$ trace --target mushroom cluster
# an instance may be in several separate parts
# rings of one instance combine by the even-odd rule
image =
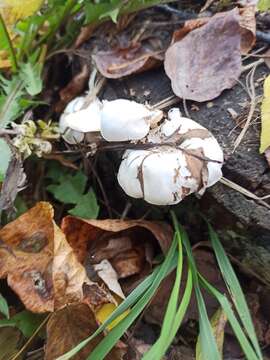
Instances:
[[[205,128],[191,119],[182,116],[178,108],[174,108],[169,111],[165,120],[161,110],[151,108],[148,106],[124,99],[119,99],[111,101],[100,101],[96,98],[88,104],[85,97],[79,97],[68,105],[60,119],[60,128],[66,141],[70,143],[82,142],[85,133],[94,132],[99,132],[102,138],[109,142],[121,141],[132,142],[133,147],[124,152],[117,177],[120,185],[127,195],[136,198],[142,198],[149,203],[157,205],[170,205],[179,203],[183,198],[192,193],[203,194],[207,188],[219,181],[222,175],[223,152],[214,136]]]

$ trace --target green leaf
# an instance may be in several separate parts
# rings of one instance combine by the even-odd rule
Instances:
[[[208,224],[210,238],[217,260],[220,269],[224,280],[229,291],[233,302],[241,320],[246,331],[251,341],[253,346],[257,353],[259,359],[263,359],[258,341],[249,310],[243,292],[233,268],[217,235],[209,223]]]
[[[120,11],[120,9],[118,6],[117,8],[110,10],[109,11],[102,14],[99,18],[100,19],[108,17],[110,17],[114,23],[117,23],[117,17]]]
[[[0,182],[2,182],[4,180],[5,176],[8,166],[9,162],[11,158],[12,154],[11,150],[7,143],[4,139],[0,138],[0,178]]]
[[[266,11],[270,9],[270,0],[260,0],[258,3],[257,8],[258,6],[258,10],[264,12],[262,11]]]
[[[20,64],[20,77],[24,84],[25,88],[29,95],[34,96],[40,93],[42,89],[42,81],[41,76],[42,64],[36,63],[34,65],[29,62],[25,63]]]
[[[15,219],[16,218],[17,218],[28,210],[28,207],[26,203],[22,197],[18,195],[17,196],[15,200],[14,205],[16,209]]]
[[[96,219],[98,216],[99,210],[99,206],[97,202],[96,196],[93,190],[91,189],[90,191],[81,197],[79,202],[78,203],[73,209],[69,210],[69,213],[72,215],[87,219]]]
[[[8,80],[1,76],[0,79],[0,85],[1,89],[0,96],[0,128],[5,128],[9,123],[17,118],[21,114],[23,110],[20,105],[20,98],[23,94],[23,83],[18,76],[13,76],[11,80]]]
[[[0,296],[0,312],[4,315],[5,315],[6,318],[9,319],[9,309],[8,304],[6,300],[2,295],[1,293]]]
[[[11,318],[10,319],[6,319],[0,320],[0,327],[12,326],[17,328],[20,329],[24,336],[27,338],[31,337],[32,335],[35,331],[40,325],[43,321],[45,317],[45,315],[37,314],[32,313],[26,310],[23,311],[19,313],[18,313]]]
[[[47,186],[47,190],[53,194],[56,199],[65,204],[72,204],[76,205],[80,202],[84,192],[87,180],[87,178],[80,170],[74,175],[66,175],[66,177],[60,179],[61,181],[58,185],[52,184]]]

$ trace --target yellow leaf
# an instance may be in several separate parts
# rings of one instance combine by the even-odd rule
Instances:
[[[264,82],[264,96],[261,107],[261,130],[260,149],[260,153],[263,153],[270,145],[270,75],[268,75]]]
[[[14,25],[17,21],[32,15],[40,8],[44,0],[23,0],[25,1],[17,0],[0,0],[0,12],[4,20],[7,27]]]
[[[217,345],[220,354],[222,359],[222,357],[224,338],[224,332],[225,326],[227,322],[227,317],[225,313],[222,308],[219,308],[212,317],[210,322]],[[202,354],[200,336],[199,336],[197,341],[196,348],[196,360],[207,360],[209,359],[204,359]]]
[[[117,306],[111,303],[108,303],[104,305],[96,312],[95,316],[99,323],[104,323],[105,321],[112,313],[117,307]],[[126,317],[129,312],[129,310],[126,310],[125,312],[120,315],[113,321],[107,327],[108,330],[110,330],[114,327],[125,317]]]

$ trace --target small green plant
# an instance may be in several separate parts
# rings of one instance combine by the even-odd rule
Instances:
[[[99,206],[97,202],[96,196],[92,188],[91,188],[86,191],[87,178],[81,171],[77,171],[74,175],[68,172],[56,164],[54,164],[58,166],[52,166],[52,163],[47,176],[50,180],[50,185],[47,186],[47,190],[53,195],[55,199],[62,203],[66,205],[74,204],[74,207],[68,211],[72,215],[84,218],[97,219],[99,212]]]
[[[128,315],[112,329],[89,355],[87,360],[103,360],[125,332],[138,317],[154,295],[162,280],[171,272],[176,269],[175,283],[168,304],[159,338],[142,358],[146,360],[159,360],[163,357],[173,340],[181,324],[190,301],[192,289],[194,290],[199,311],[199,328],[200,334],[198,342],[199,354],[198,359],[216,360],[223,359],[214,334],[212,325],[208,317],[201,291],[202,288],[206,289],[220,304],[222,311],[226,316],[247,360],[259,360],[263,359],[245,298],[237,278],[226,254],[214,230],[209,225],[209,237],[222,274],[230,295],[230,299],[218,291],[198,272],[188,237],[184,229],[180,226],[173,211],[172,216],[175,229],[175,235],[171,246],[164,260],[126,299],[94,333],[71,350],[56,360],[67,360],[71,358],[95,337],[103,331],[112,321],[126,310],[130,309]],[[183,295],[179,302],[179,289],[181,285],[181,277],[184,255],[188,262],[188,274]]]

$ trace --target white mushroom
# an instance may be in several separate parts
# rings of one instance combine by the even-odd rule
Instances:
[[[151,109],[145,105],[132,101],[124,99],[118,99],[111,101],[103,101],[103,105],[101,113],[101,134],[104,139],[108,141],[121,141],[140,140],[146,136],[149,133],[150,127],[155,126],[162,119],[163,115],[162,111],[160,110]]]
[[[221,178],[222,174],[221,169],[223,161],[223,153],[218,143],[212,134],[205,128],[190,119],[182,117],[178,109],[172,109],[168,115],[168,119],[161,125],[157,128],[152,130],[148,135],[145,147],[149,147],[145,150],[128,150],[124,153],[122,162],[119,169],[118,176],[118,181],[120,185],[127,194],[136,198],[142,198],[151,204],[162,205],[169,205],[178,203],[186,196],[192,193],[204,194],[206,187],[211,186]]]
[[[68,104],[60,118],[59,127],[63,137],[65,141],[71,144],[75,144],[82,141],[84,137],[84,133],[91,132],[96,132],[100,131],[100,120],[101,102],[96,98],[87,104],[87,96],[83,97],[78,97],[73,100]]]

